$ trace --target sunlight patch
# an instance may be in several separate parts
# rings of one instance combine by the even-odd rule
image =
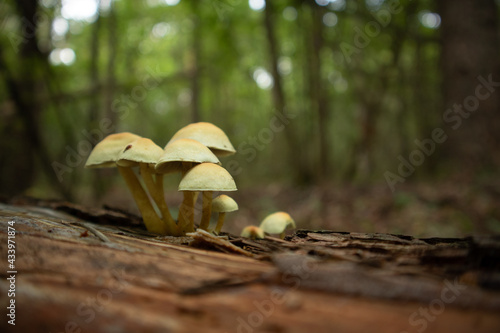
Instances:
[[[430,12],[428,11],[422,11],[418,13],[419,20],[424,27],[432,29],[435,29],[439,27],[441,23],[441,18],[439,14]]]
[[[76,58],[76,55],[73,49],[69,48],[65,48],[61,49],[54,49],[50,54],[49,59],[52,65],[64,65],[69,66],[73,64]]]
[[[264,9],[265,7],[265,1],[263,0],[249,0],[249,5],[252,10],[256,11],[260,11]]]
[[[259,67],[254,71],[253,76],[253,78],[259,87],[259,88],[267,90],[272,88],[274,84],[274,81],[272,77],[268,71],[261,67]]]
[[[61,13],[62,17],[68,20],[72,20],[92,22],[96,19],[98,10],[98,2],[95,0],[88,0],[84,1],[78,0],[63,0],[62,3]]]

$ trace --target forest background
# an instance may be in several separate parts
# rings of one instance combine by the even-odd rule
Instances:
[[[221,160],[240,187],[234,195],[241,209],[230,217],[225,230],[238,233],[244,225],[257,224],[266,214],[280,209],[290,212],[300,228],[322,228],[343,231],[406,233],[416,236],[459,236],[500,231],[500,58],[499,1],[489,0],[415,0],[156,0],[138,1],[116,0],[6,0],[0,6],[0,193],[7,199],[21,195],[61,199],[90,206],[108,205],[136,213],[131,197],[114,169],[90,170],[83,167],[91,148],[106,135],[125,130],[150,138],[163,147],[177,129],[191,122],[209,121],[224,129],[239,153]],[[173,176],[166,180],[168,198],[174,207],[183,197],[175,190],[180,178]]]

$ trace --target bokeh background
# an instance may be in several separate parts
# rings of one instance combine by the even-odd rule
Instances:
[[[225,230],[238,233],[244,225],[257,224],[266,214],[280,209],[290,212],[301,228],[324,228],[345,231],[403,233],[418,236],[455,236],[500,232],[500,112],[499,1],[489,0],[400,0],[66,0],[9,0],[0,2],[0,192],[6,200],[20,195],[62,199],[89,206],[108,205],[133,212],[137,211],[115,169],[90,170],[83,167],[92,146],[108,134],[127,130],[152,139],[163,147],[176,130],[190,122],[209,121],[224,129],[239,153],[221,160],[240,186],[234,196],[240,204],[240,211],[228,216]],[[171,207],[180,202],[182,195],[176,191],[178,176],[166,179],[167,196]]]

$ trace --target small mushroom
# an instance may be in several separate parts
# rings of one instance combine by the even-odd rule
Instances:
[[[277,212],[267,216],[260,224],[260,228],[265,232],[271,234],[279,234],[281,239],[284,239],[286,230],[289,229],[295,228],[296,226],[294,221],[288,213],[284,212]]]
[[[241,235],[242,237],[246,237],[254,240],[257,239],[264,239],[264,231],[259,227],[251,225],[246,227],[242,230]]]
[[[164,197],[163,186],[163,175],[155,175],[155,179],[153,179],[154,167],[164,150],[155,144],[152,140],[145,138],[140,138],[125,147],[118,157],[117,164],[122,167],[126,168],[130,168],[135,166],[139,166],[141,175],[148,190],[159,209],[163,218],[163,222],[158,223],[158,221],[151,223],[147,230],[154,230],[158,233],[170,235],[180,235],[178,228],[170,213]]]
[[[203,206],[202,217],[200,225],[200,229],[207,230],[209,226],[212,206],[212,199],[213,191],[236,191],[237,189],[234,180],[227,170],[217,164],[209,163],[202,163],[195,166],[186,173],[179,184],[179,191],[201,191],[203,195]]]
[[[156,171],[162,173],[167,173],[181,171],[184,173],[196,164],[203,163],[209,163],[220,164],[219,159],[214,155],[210,149],[198,141],[191,139],[179,139],[172,141],[166,145],[155,167]]]
[[[176,132],[167,145],[179,139],[186,138],[192,139],[197,141],[208,147],[216,156],[220,157],[232,155],[236,153],[236,151],[224,131],[218,127],[211,123],[205,122],[198,122],[187,125]]]
[[[219,213],[217,224],[214,230],[215,234],[219,234],[223,226],[226,213],[238,210],[238,206],[235,200],[230,197],[226,195],[222,194],[215,198],[212,203],[212,211]]]

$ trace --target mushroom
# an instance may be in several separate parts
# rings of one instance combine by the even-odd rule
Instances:
[[[158,233],[170,235],[180,235],[180,232],[170,213],[164,197],[163,186],[163,175],[157,174],[153,180],[154,167],[164,150],[155,144],[152,140],[145,138],[141,138],[126,146],[122,151],[118,157],[117,164],[125,169],[137,166],[139,166],[141,175],[148,190],[159,209],[162,215],[163,221],[158,222],[153,216],[152,212],[148,212],[148,222],[150,226],[147,225],[148,230],[156,230]],[[155,211],[153,210],[154,215],[157,216]]]
[[[163,223],[157,215],[146,193],[142,187],[134,172],[131,168],[119,166],[116,162],[121,152],[131,143],[142,137],[128,132],[123,132],[109,135],[96,145],[87,159],[85,167],[90,168],[117,167],[122,177],[125,181],[140,211],[147,229],[152,232],[164,234],[166,229],[161,227]]]
[[[181,171],[183,176],[187,171],[195,165],[201,163],[211,163],[220,164],[218,158],[213,154],[211,150],[201,143],[192,139],[179,139],[170,143],[164,148],[163,153],[156,164],[155,169],[157,173],[167,173]],[[184,198],[179,210],[179,227],[184,232],[194,232],[194,204],[195,192],[189,191],[184,191]]]
[[[242,230],[241,235],[242,237],[246,237],[254,240],[257,239],[264,239],[264,232],[261,228],[256,226],[251,225],[246,227]]]
[[[217,235],[221,230],[224,223],[225,216],[227,212],[230,212],[238,210],[238,206],[234,199],[226,195],[222,194],[215,198],[212,202],[212,211],[219,213],[217,224],[214,230]]]
[[[260,224],[260,228],[265,232],[271,234],[279,234],[281,239],[284,239],[285,235],[285,230],[288,229],[295,228],[296,226],[294,221],[288,213],[284,212],[277,212],[267,216]]]
[[[211,123],[205,122],[198,122],[187,125],[176,132],[167,145],[179,139],[186,138],[192,139],[197,141],[208,147],[216,156],[221,157],[232,155],[236,153],[236,151],[224,131],[218,127]]]
[[[131,168],[118,165],[116,162],[121,152],[133,142],[142,137],[126,132],[109,135],[96,145],[87,159],[85,167],[90,168],[117,167],[122,177],[125,181],[140,211],[147,229],[151,232],[165,234],[165,228],[162,227],[163,223],[156,213],[146,193],[142,187],[135,173]]]
[[[163,173],[175,172],[180,170],[185,172],[196,164],[203,163],[209,163],[220,164],[219,159],[213,154],[211,150],[201,143],[193,139],[189,139],[180,139],[170,142],[165,147],[155,167],[156,171]]]
[[[179,184],[179,191],[201,191],[203,194],[203,206],[202,217],[200,225],[200,229],[207,230],[210,222],[213,191],[236,191],[237,189],[234,180],[227,170],[217,164],[209,163],[202,163],[195,166],[186,173]]]

